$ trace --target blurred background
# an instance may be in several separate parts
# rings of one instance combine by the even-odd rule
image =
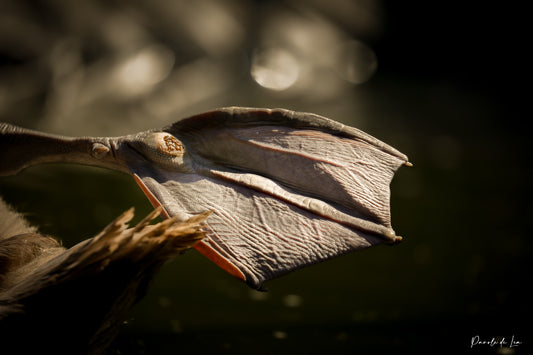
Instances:
[[[413,353],[526,353],[533,340],[530,326],[531,308],[532,207],[530,191],[531,151],[527,136],[528,119],[520,105],[528,99],[525,86],[524,27],[520,9],[497,2],[477,4],[451,1],[305,0],[252,1],[248,0],[140,0],[122,1],[0,0],[0,120],[48,132],[71,135],[115,136],[161,127],[187,116],[224,106],[275,107],[312,112],[358,127],[406,153],[415,167],[400,169],[392,184],[392,218],[395,231],[405,238],[401,245],[372,248],[311,267],[267,283],[270,292],[260,293],[233,279],[194,250],[167,263],[153,282],[146,297],[134,308],[110,352],[117,354],[233,353],[284,354],[304,353],[367,354],[404,350]],[[95,234],[127,208],[135,206],[139,218],[152,209],[130,176],[88,167],[53,165],[30,168],[17,176],[0,179],[0,195],[46,233],[53,234],[68,247]],[[524,344],[511,348],[469,345],[475,335],[485,338],[513,336]]]

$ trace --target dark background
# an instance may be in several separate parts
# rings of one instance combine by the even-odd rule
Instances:
[[[486,3],[435,1],[196,1],[1,1],[0,6],[0,120],[60,134],[113,136],[164,126],[182,117],[223,106],[279,107],[313,112],[359,127],[407,154],[415,167],[400,169],[392,184],[392,218],[395,231],[405,238],[401,245],[377,247],[313,266],[268,283],[269,293],[253,292],[194,251],[172,260],[161,270],[145,298],[133,310],[111,351],[124,354],[223,353],[382,353],[400,350],[415,353],[526,353],[531,346],[531,243],[532,211],[530,199],[531,155],[525,106],[529,95],[524,10],[497,2]],[[140,219],[151,207],[129,176],[94,168],[52,165],[31,168],[14,177],[0,179],[0,194],[45,233],[54,234],[68,246],[94,235],[125,209],[135,205]],[[268,50],[287,60],[270,64],[286,79],[298,67],[295,82],[282,89],[271,90],[253,79],[258,63],[269,63]],[[487,340],[496,337],[514,338],[524,343],[511,349],[469,344],[475,335]],[[362,43],[377,59],[377,69],[359,58],[352,43]],[[138,71],[143,62],[149,73],[133,81],[125,73],[129,65]],[[364,70],[361,81],[349,75]]]

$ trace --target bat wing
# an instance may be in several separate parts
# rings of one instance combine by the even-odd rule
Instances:
[[[128,164],[136,179],[153,204],[162,206],[169,216],[179,215],[183,218],[209,210],[213,211],[206,222],[207,236],[196,248],[227,271],[256,288],[260,288],[263,282],[302,267],[383,242],[393,242],[399,239],[391,228],[389,208],[389,184],[396,170],[403,164],[408,164],[407,157],[386,144],[359,130],[317,115],[281,110],[230,108],[210,112],[179,121],[159,132],[152,132],[131,146],[145,158]]]

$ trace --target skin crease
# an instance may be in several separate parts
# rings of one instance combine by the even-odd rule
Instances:
[[[49,135],[4,124],[0,126],[0,148],[4,151],[17,151],[16,159],[6,154],[0,158],[0,175],[10,175],[34,164],[63,161],[100,166],[132,174],[154,206],[162,206],[165,214],[183,219],[207,211],[213,211],[206,223],[207,236],[198,247],[201,252],[227,271],[256,288],[261,288],[263,282],[299,268],[380,243],[394,243],[400,240],[391,227],[389,208],[389,184],[396,170],[403,165],[410,165],[406,156],[386,144],[359,130],[320,116],[277,109],[225,108],[190,117],[165,128],[121,137],[71,138]],[[40,154],[35,154],[38,145]]]

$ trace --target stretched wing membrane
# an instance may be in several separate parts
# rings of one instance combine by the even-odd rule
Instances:
[[[208,237],[198,245],[198,249],[231,273],[257,288],[265,281],[299,268],[382,242],[394,242],[397,238],[391,228],[389,208],[389,184],[396,170],[403,164],[407,164],[407,157],[384,143],[356,129],[316,115],[280,110],[231,108],[218,110],[182,120],[164,129],[162,134],[169,134],[184,147],[179,161],[159,157],[129,166],[139,183],[155,204],[161,204],[169,215],[180,215],[184,218],[208,210],[213,210],[207,221]]]

